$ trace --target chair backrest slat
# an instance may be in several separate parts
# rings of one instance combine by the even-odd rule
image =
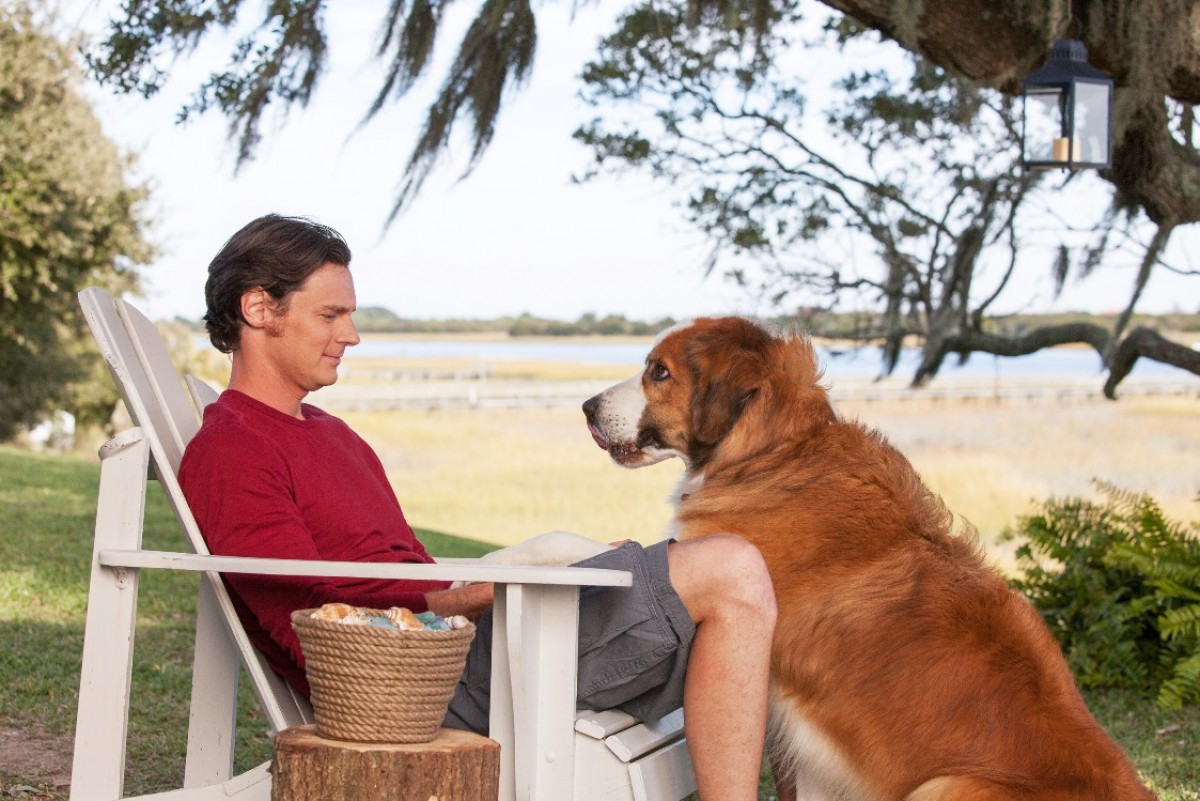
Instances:
[[[139,361],[144,368],[147,381],[147,389],[162,412],[162,427],[159,431],[164,456],[170,463],[173,472],[177,472],[185,447],[200,426],[197,415],[190,402],[156,326],[138,310],[118,298],[113,303],[132,340]]]
[[[218,399],[219,395],[218,391],[201,379],[193,375],[189,374],[184,377],[189,393],[196,408],[202,415],[205,408]]]

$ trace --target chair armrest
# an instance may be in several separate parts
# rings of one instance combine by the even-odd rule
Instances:
[[[328,576],[381,579],[416,579],[502,583],[509,584],[629,587],[632,582],[631,573],[621,570],[576,567],[508,566],[468,563],[392,563],[321,561],[255,558],[138,550],[104,549],[97,554],[100,565],[111,568],[155,568],[192,571],[290,576]]]

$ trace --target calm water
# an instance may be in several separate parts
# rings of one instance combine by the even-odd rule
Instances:
[[[632,370],[642,363],[648,348],[645,344],[591,342],[501,341],[373,340],[368,336],[352,351],[356,356],[465,359],[484,363],[501,360],[530,360],[601,364],[629,364]],[[1023,357],[996,357],[986,354],[974,354],[965,365],[959,366],[956,357],[947,359],[940,374],[945,377],[981,378],[1012,377],[1078,378],[1102,375],[1101,362],[1094,350],[1078,348],[1051,348]],[[828,375],[873,378],[879,374],[881,362],[878,348],[870,347],[834,354],[823,348],[818,349]],[[1141,377],[1182,378],[1191,374],[1173,367],[1141,358],[1132,374]],[[919,362],[919,351],[906,349],[895,372],[896,376],[910,376]]]

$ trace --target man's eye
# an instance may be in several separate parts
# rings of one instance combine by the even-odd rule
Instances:
[[[664,364],[659,363],[651,367],[649,371],[649,376],[652,381],[661,382],[670,378],[670,372]]]

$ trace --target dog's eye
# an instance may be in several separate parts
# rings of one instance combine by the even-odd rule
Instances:
[[[658,363],[650,367],[649,372],[649,377],[652,381],[661,382],[670,378],[670,372],[665,365]]]

